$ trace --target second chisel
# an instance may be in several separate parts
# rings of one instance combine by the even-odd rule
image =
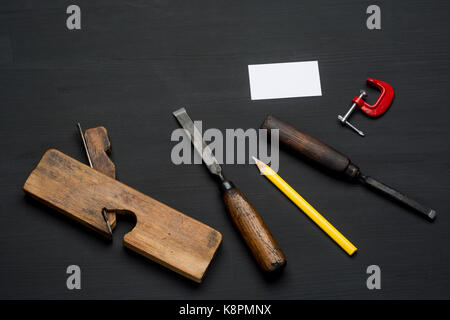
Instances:
[[[265,129],[279,129],[279,138],[281,143],[294,151],[319,164],[330,171],[338,174],[343,177],[355,180],[376,190],[394,199],[419,213],[430,220],[434,220],[436,216],[436,211],[419,203],[394,189],[378,181],[371,177],[364,175],[356,165],[352,163],[348,157],[337,151],[319,140],[301,132],[292,126],[273,116],[269,115],[264,122],[261,127]]]
[[[285,256],[255,209],[244,195],[235,187],[233,183],[225,179],[222,173],[222,169],[217,160],[213,155],[211,149],[204,143],[203,138],[198,128],[197,129],[184,108],[172,112],[180,124],[184,128],[194,147],[211,173],[219,179],[223,195],[223,200],[234,224],[250,249],[259,266],[266,272],[271,272],[279,270],[286,265],[286,260]]]

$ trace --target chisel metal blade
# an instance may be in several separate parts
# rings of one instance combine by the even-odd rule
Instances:
[[[181,108],[173,112],[173,114],[185,131],[186,132],[194,147],[211,173],[218,176],[222,180],[224,180],[222,173],[222,169],[217,160],[212,153],[211,149],[207,146],[203,139],[202,135],[200,131],[194,124],[192,120],[187,113],[186,108]]]

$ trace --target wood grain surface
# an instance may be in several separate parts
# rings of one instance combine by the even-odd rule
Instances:
[[[284,146],[311,160],[330,170],[341,174],[345,172],[351,162],[348,157],[339,152],[313,137],[298,130],[291,125],[271,115],[269,115],[264,121],[260,128],[269,130],[268,132],[270,135],[270,130],[279,130],[279,141]]]
[[[225,191],[223,195],[223,199],[233,223],[239,231],[260,267],[267,272],[274,272],[279,271],[286,266],[287,261],[284,254],[268,229],[260,216],[253,206],[244,195],[235,187]]]
[[[111,149],[111,144],[109,136],[107,130],[102,126],[91,128],[87,129],[84,133],[86,144],[89,154],[93,168],[102,173],[114,179],[116,178],[116,169],[114,164],[111,160],[109,156]],[[114,230],[116,223],[116,213],[111,211],[106,213],[109,222],[112,230]]]
[[[217,0],[180,1],[132,0],[1,0],[0,11],[0,297],[35,299],[401,299],[450,298],[450,200],[450,111],[445,94],[450,86],[450,1],[438,0],[317,1]],[[124,183],[222,232],[224,241],[201,287],[123,248],[121,241],[108,242],[22,193],[23,183],[46,149],[56,148],[86,164],[83,146],[73,126],[78,120],[86,128],[103,125],[110,131],[114,152],[110,155]],[[283,149],[279,153],[279,174],[342,232],[358,244],[358,254],[349,258],[285,197],[260,176],[254,165],[224,164],[224,171],[251,201],[290,261],[277,280],[264,277],[228,217],[216,183],[205,171],[204,165],[173,164],[170,153],[177,143],[170,136],[179,126],[170,112],[183,106],[207,127],[221,130],[258,128],[270,113],[349,156],[366,173],[434,208],[440,214],[432,225],[403,207],[360,186],[335,179]],[[251,101],[247,65],[318,60],[323,96]],[[361,88],[368,92],[368,103],[373,104],[379,92],[365,85],[368,77],[386,81],[396,90],[394,103],[383,116],[373,119],[356,110],[349,121],[367,134],[364,138],[340,125],[336,115],[346,112]],[[78,4],[82,12],[82,30],[74,31],[66,29],[67,5]],[[82,271],[82,290],[67,290],[67,265],[78,264]],[[368,4],[378,4],[381,9],[381,30],[368,30],[366,26]],[[380,265],[382,290],[367,290],[367,266]],[[135,225],[120,216],[113,235],[119,239]]]
[[[84,133],[86,143],[91,159],[94,169],[101,172],[106,175],[114,179],[116,178],[116,169],[114,164],[109,157],[108,154],[111,150],[111,144],[107,130],[101,126],[99,127],[91,128],[87,129]]]
[[[124,245],[144,256],[184,276],[197,282],[201,282],[205,272],[221,242],[222,238],[220,233],[204,224],[181,213],[79,162],[56,150],[48,150],[28,178],[23,187],[24,191],[48,205],[67,215],[79,220],[81,216],[86,217],[82,222],[94,228],[103,208],[121,214],[133,214],[136,219],[136,226],[124,238]],[[95,231],[104,232],[103,228]]]

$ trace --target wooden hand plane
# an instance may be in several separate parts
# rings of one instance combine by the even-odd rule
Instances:
[[[136,225],[133,230],[126,234],[123,240],[125,246],[150,259],[182,275],[197,282],[201,282],[205,272],[221,243],[222,235],[214,229],[148,196],[72,158],[57,150],[49,149],[44,155],[25,183],[23,188],[25,192],[66,215],[107,236],[108,232],[101,214],[102,209],[119,214],[133,214],[136,219]]]

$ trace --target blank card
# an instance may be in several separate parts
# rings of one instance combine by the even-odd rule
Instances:
[[[273,99],[314,96],[322,96],[319,70],[318,65],[318,61],[305,61],[301,62],[277,63],[252,65],[248,65],[251,97],[252,100]]]

